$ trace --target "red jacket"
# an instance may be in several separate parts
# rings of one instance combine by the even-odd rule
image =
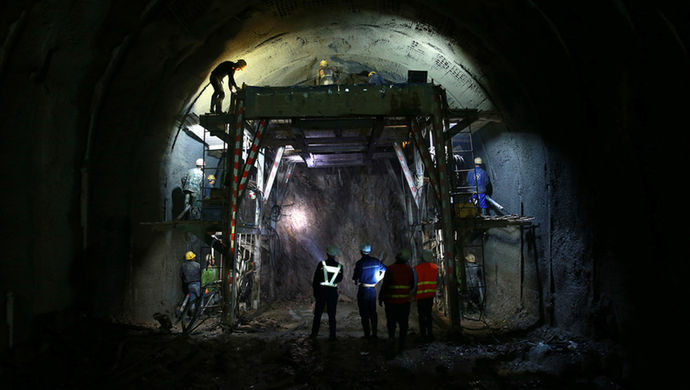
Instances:
[[[422,262],[414,268],[417,274],[417,283],[416,300],[436,297],[438,267],[433,262]]]
[[[397,304],[409,302],[411,301],[411,292],[414,287],[414,274],[412,269],[408,264],[402,263],[396,263],[391,265],[387,268],[382,287],[381,293],[384,301],[388,304]]]

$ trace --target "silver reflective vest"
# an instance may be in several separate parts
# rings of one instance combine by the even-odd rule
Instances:
[[[323,270],[324,276],[324,281],[319,284],[323,286],[333,287],[337,287],[335,281],[342,267],[341,263],[336,267],[327,265],[325,260],[321,262]],[[334,275],[329,279],[328,275],[330,273]]]
[[[321,68],[319,71],[319,85],[333,85],[335,82],[335,75],[333,69],[329,67],[324,67],[326,68]]]

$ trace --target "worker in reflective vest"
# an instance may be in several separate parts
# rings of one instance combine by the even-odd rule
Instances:
[[[433,252],[424,248],[422,255],[422,262],[415,267],[415,272],[417,276],[417,288],[415,298],[417,305],[419,322],[420,334],[421,339],[427,341],[433,340],[432,329],[432,309],[433,303],[436,293],[438,282],[438,267],[433,261]]]
[[[360,247],[360,251],[362,255],[361,259],[356,262],[352,280],[358,285],[357,302],[365,339],[370,337],[377,338],[377,322],[376,299],[376,286],[379,281],[383,279],[386,269],[385,265],[377,258],[370,256],[371,249],[371,245],[367,243],[363,243]]]
[[[327,247],[327,259],[319,262],[315,271],[313,279],[313,291],[315,299],[314,317],[310,337],[313,338],[317,337],[323,312],[324,306],[326,306],[329,319],[329,340],[335,340],[336,336],[336,307],[338,299],[338,295],[337,284],[342,280],[343,276],[342,265],[335,260],[339,250],[334,246]]]
[[[399,327],[399,332],[398,347],[400,352],[404,347],[408,328],[408,322],[412,295],[415,289],[416,281],[416,277],[412,268],[407,264],[410,258],[410,250],[402,249],[396,255],[396,262],[387,267],[379,297],[379,304],[382,305],[385,301],[385,309],[389,339],[394,341],[395,337],[396,326]]]

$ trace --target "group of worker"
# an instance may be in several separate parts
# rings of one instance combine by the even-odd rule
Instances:
[[[409,264],[411,254],[409,250],[403,249],[397,252],[394,263],[386,266],[376,257],[371,256],[371,244],[365,243],[360,246],[361,257],[356,263],[352,278],[353,282],[358,285],[357,302],[363,330],[365,338],[378,338],[378,326],[376,286],[381,281],[378,302],[382,307],[385,303],[386,326],[390,340],[396,340],[396,330],[399,351],[405,347],[411,303],[414,299],[417,303],[421,339],[425,341],[433,341],[432,322],[432,307],[438,284],[438,268],[433,259],[433,253],[426,248],[422,253],[421,262],[413,268]],[[328,311],[329,340],[336,340],[336,307],[338,299],[338,284],[343,280],[343,266],[336,259],[339,250],[334,246],[328,246],[326,253],[327,258],[317,265],[313,279],[313,292],[315,300],[314,315],[310,337],[317,338],[324,308]]]
[[[242,71],[247,68],[247,63],[244,59],[240,59],[235,62],[231,61],[223,61],[212,70],[209,81],[214,90],[212,95],[210,107],[210,113],[222,114],[222,105],[225,95],[223,87],[223,78],[228,77],[230,92],[240,90],[234,78],[235,72]],[[336,68],[329,65],[326,59],[320,61],[315,80],[315,85],[331,85],[338,84],[341,72]],[[376,71],[369,71],[367,77],[368,84],[375,85],[384,85],[385,81]]]
[[[220,279],[220,273],[215,264],[215,258],[210,254],[206,254],[206,263],[203,267],[197,260],[196,254],[192,251],[185,252],[185,260],[182,264],[180,271],[180,275],[183,281],[187,294],[189,294],[189,301],[192,306],[192,311],[199,297],[203,294],[208,294],[216,287],[212,285],[208,285],[208,283],[216,281]],[[204,291],[201,290],[203,286]]]

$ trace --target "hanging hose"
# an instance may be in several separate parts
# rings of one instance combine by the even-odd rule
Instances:
[[[198,99],[203,93],[205,90],[210,84],[210,82],[208,82],[195,98],[189,106],[186,111],[184,115],[181,119],[173,142],[171,148],[171,150],[173,150],[180,132],[188,115],[192,108],[195,104]]]

